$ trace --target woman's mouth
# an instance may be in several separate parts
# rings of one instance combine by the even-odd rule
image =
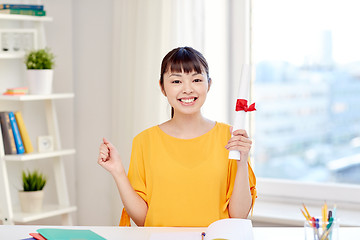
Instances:
[[[197,97],[192,97],[194,98],[182,98],[178,99],[181,103],[186,104],[190,104],[196,101],[197,99]]]

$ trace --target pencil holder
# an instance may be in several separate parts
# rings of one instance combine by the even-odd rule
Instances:
[[[308,221],[305,221],[304,225],[305,233],[305,240],[338,240],[339,238],[338,234],[339,230],[339,219],[332,219],[332,218],[327,221],[322,221],[321,218],[314,218]]]

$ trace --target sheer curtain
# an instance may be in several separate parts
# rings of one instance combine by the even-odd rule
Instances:
[[[234,6],[242,8],[246,0],[237,1],[209,0],[154,0],[150,1],[142,0],[114,0],[113,45],[112,107],[112,138],[114,143],[118,148],[127,169],[129,162],[133,137],[144,129],[168,120],[170,116],[170,108],[165,97],[161,93],[158,82],[160,75],[160,66],[163,56],[172,49],[179,46],[191,46],[202,52],[209,62],[210,73],[213,83],[203,110],[206,117],[215,120],[229,123],[231,108],[235,104],[229,104],[232,99],[231,82],[231,76],[237,76],[244,56],[242,46],[235,48],[234,53],[231,47],[245,42],[240,38],[244,38],[238,24],[230,24],[232,12],[229,7]],[[236,31],[238,43],[231,43],[230,39],[232,30]],[[230,72],[230,61],[234,61],[239,66],[236,71]],[[122,205],[114,201],[114,209],[119,208],[114,213],[117,217]],[[239,54],[243,57],[231,58],[232,54]],[[244,14],[236,19],[244,18]]]
[[[203,1],[198,1],[194,7],[190,0],[184,1],[154,0],[150,1],[140,0],[123,0],[114,2],[113,39],[113,65],[112,88],[112,138],[121,154],[126,170],[130,160],[132,140],[135,135],[147,128],[167,120],[170,115],[170,109],[165,98],[159,89],[160,67],[162,58],[167,52],[176,47],[184,44],[196,47],[201,47],[202,32],[195,33],[194,30],[203,19],[195,17],[197,8],[201,8]],[[114,220],[119,217],[122,205],[118,202],[118,198],[114,198],[114,216]],[[195,18],[189,20],[189,16]]]

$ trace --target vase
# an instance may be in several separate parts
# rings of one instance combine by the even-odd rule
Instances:
[[[28,83],[29,91],[30,94],[51,94],[52,92],[53,74],[53,70],[51,69],[28,69],[26,75]]]
[[[19,197],[21,209],[24,212],[30,213],[39,212],[42,210],[43,201],[44,195],[44,191],[42,190],[38,191],[19,191]]]

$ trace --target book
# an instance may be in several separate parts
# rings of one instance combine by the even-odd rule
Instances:
[[[24,146],[22,140],[18,126],[17,122],[16,121],[15,116],[13,112],[9,112],[9,116],[11,125],[13,132],[16,148],[18,154],[21,154],[25,152]]]
[[[26,87],[20,87],[16,88],[9,88],[6,90],[7,91],[2,94],[4,95],[24,95],[28,93],[28,88]]]
[[[1,11],[0,9],[0,14],[16,14],[23,15],[40,16],[46,16],[46,11],[42,10],[38,10],[24,9],[2,9]]]
[[[77,239],[102,240],[107,240],[94,232],[90,230],[82,229],[67,229],[47,228],[43,228],[41,229],[37,229],[37,232],[43,237],[48,240],[73,240]]]
[[[3,142],[5,153],[6,154],[17,154],[17,152],[14,137],[9,117],[8,112],[0,112],[0,119],[2,131]]]
[[[247,219],[230,218],[228,219],[223,219],[216,221],[211,224],[206,228],[205,232],[172,232],[152,233],[150,236],[150,240],[169,240],[167,239],[176,240],[181,240],[185,239],[190,240],[211,240],[215,239],[238,240],[253,240],[252,221]]]
[[[23,143],[25,149],[25,153],[30,153],[34,151],[34,149],[27,131],[27,129],[24,122],[22,115],[20,111],[16,111],[18,112],[15,112],[15,118],[18,125],[18,126]]]
[[[23,4],[0,4],[0,9],[23,9],[40,10],[44,10],[44,6],[43,5],[39,5]]]

